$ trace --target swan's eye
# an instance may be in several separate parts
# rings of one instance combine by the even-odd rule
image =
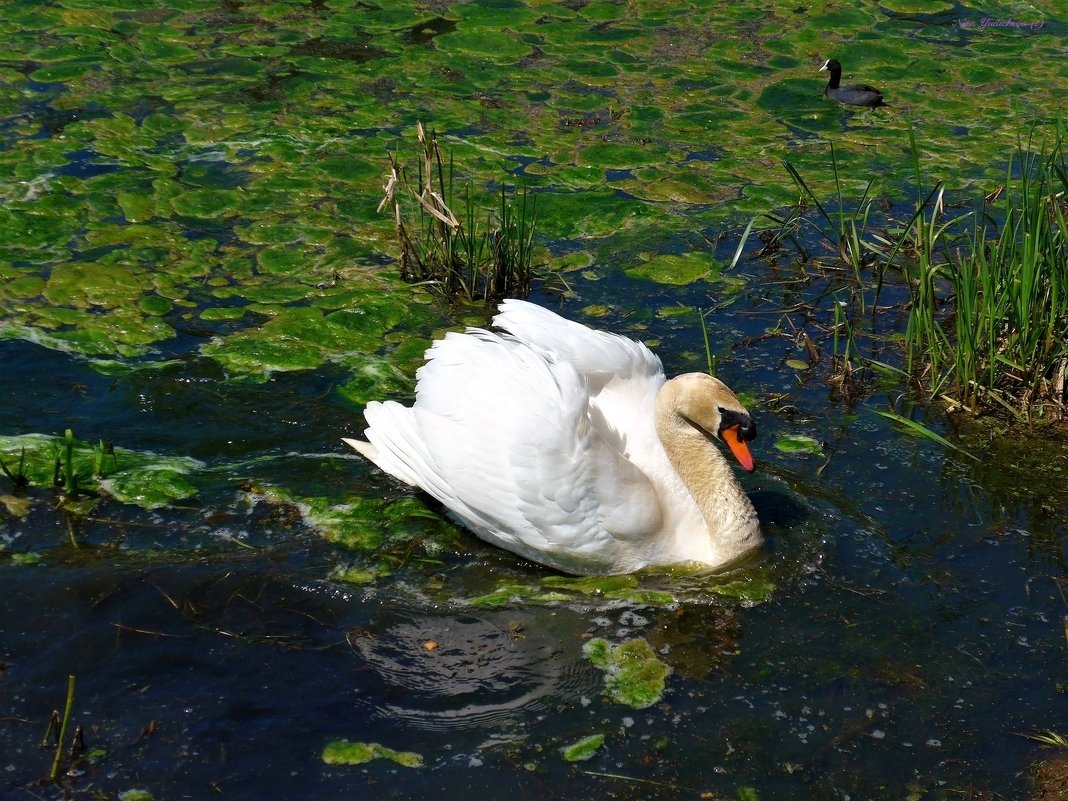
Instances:
[[[757,427],[755,422],[747,413],[734,410],[719,408],[721,419],[719,433],[726,429],[737,426],[739,439],[746,442],[754,440],[757,435]]]

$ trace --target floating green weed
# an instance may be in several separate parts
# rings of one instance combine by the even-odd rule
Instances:
[[[763,602],[771,598],[776,589],[776,583],[771,577],[758,574],[754,574],[743,578],[711,580],[707,585],[708,591],[720,596],[754,604]]]
[[[680,566],[669,571],[645,573],[635,575],[579,577],[550,575],[526,581],[507,579],[500,581],[493,591],[467,600],[474,606],[498,607],[521,603],[583,603],[596,605],[622,602],[626,604],[664,608],[679,603],[680,599],[695,594],[705,597],[710,594],[745,602],[758,603],[765,601],[775,592],[776,584],[772,578],[753,572],[742,577],[704,574],[686,566]]]
[[[95,445],[75,439],[69,428],[63,437],[34,434],[15,436],[0,436],[0,461],[9,462],[18,457],[23,486],[46,489],[59,484],[67,497],[72,499],[80,493],[104,493],[119,501],[149,509],[167,506],[196,494],[197,489],[187,476],[203,467],[199,461],[184,457],[167,457],[115,448],[102,441]]]
[[[368,568],[352,566],[339,566],[330,572],[329,579],[357,585],[370,584],[381,578],[390,575],[391,571],[387,565],[381,563]]]
[[[119,501],[149,509],[164,507],[197,494],[197,489],[187,478],[187,467],[183,464],[180,468],[170,467],[165,464],[144,465],[140,470],[116,471],[108,477],[99,480],[99,487]]]
[[[715,278],[722,266],[707,253],[694,252],[682,255],[661,255],[652,257],[638,266],[627,269],[626,274],[630,277],[654,281],[658,283],[674,285],[686,285],[703,278]]]
[[[312,306],[286,306],[274,309],[271,318],[258,328],[250,328],[218,338],[203,347],[202,352],[219,362],[232,376],[260,382],[267,380],[272,373],[316,368],[331,360],[343,361],[357,359],[353,354],[373,352],[382,348],[384,336],[411,313],[400,298],[382,293],[367,292],[360,305],[328,311]]]
[[[605,741],[605,734],[594,734],[581,739],[574,743],[561,749],[560,750],[565,761],[574,762],[586,761],[592,758],[603,745]]]
[[[671,592],[643,587],[638,577],[632,575],[616,576],[571,577],[554,575],[543,577],[535,582],[525,583],[509,580],[501,582],[495,590],[487,594],[470,599],[470,603],[476,606],[491,607],[506,606],[518,601],[525,602],[552,603],[584,600],[593,602],[622,601],[638,605],[665,606],[676,602],[676,597]]]
[[[293,506],[308,524],[319,530],[324,538],[352,551],[378,555],[391,540],[400,541],[433,533],[441,538],[453,535],[456,529],[414,497],[396,500],[365,498],[352,498],[340,503],[335,499],[321,496],[304,496],[282,487],[267,485],[255,485],[251,491],[254,495],[261,496],[269,503]],[[429,537],[425,546],[432,551],[435,547]]]
[[[593,638],[583,646],[583,654],[597,667],[605,672],[605,691],[612,700],[636,709],[644,709],[658,702],[664,693],[666,678],[671,674],[671,668],[659,660],[654,650],[644,638],[633,638],[614,646],[602,638]]]
[[[377,743],[359,742],[353,742],[343,739],[330,742],[324,748],[322,754],[322,761],[327,764],[340,765],[357,765],[366,763],[376,759],[386,759],[404,767],[413,768],[419,768],[424,767],[424,760],[421,754],[413,752],[399,751],[381,745]]]
[[[345,358],[342,362],[351,377],[338,388],[338,393],[354,407],[362,408],[367,402],[385,397],[393,397],[409,393],[413,390],[412,377],[416,367],[407,372],[397,366],[397,356],[395,351],[389,358],[373,356],[357,356]],[[412,340],[419,343],[415,346],[421,352],[430,346],[430,340]]]
[[[793,454],[814,455],[819,456],[823,454],[823,448],[819,441],[809,436],[798,434],[786,434],[779,437],[773,446],[782,453]]]
[[[549,590],[536,586],[514,582],[502,582],[492,592],[472,598],[470,602],[473,606],[493,608],[506,606],[518,603],[555,603],[571,601],[575,596],[571,593]]]
[[[4,16],[4,63],[2,74],[4,148],[0,152],[0,336],[28,338],[45,346],[99,358],[157,358],[160,343],[189,347],[187,314],[209,321],[218,307],[302,306],[312,302],[323,282],[362,283],[369,274],[386,278],[395,255],[390,222],[374,212],[383,176],[377,158],[421,118],[433,118],[463,167],[451,207],[459,222],[486,233],[509,215],[517,230],[508,260],[522,264],[535,213],[539,238],[588,251],[595,265],[635,266],[635,253],[672,253],[669,239],[795,200],[787,185],[768,185],[767,176],[784,151],[813,194],[900,195],[908,168],[900,157],[900,116],[860,117],[825,102],[812,54],[827,46],[827,26],[852,34],[832,44],[838,57],[863,65],[865,77],[895,83],[893,96],[923,120],[928,152],[959,184],[991,176],[991,155],[1004,145],[1015,112],[1008,98],[1022,96],[1038,110],[1058,106],[1056,37],[1043,32],[1004,43],[987,32],[929,25],[921,53],[902,19],[873,7],[800,14],[785,4],[753,9],[677,3],[623,14],[614,3],[591,3],[577,10],[518,0],[505,8],[474,3],[350,9],[317,16],[300,4],[243,5],[239,11],[188,1],[160,13],[134,4],[43,6]],[[850,259],[881,244],[864,236],[866,199],[856,207],[831,209],[821,227],[844,245]],[[319,356],[294,337],[292,363],[276,348],[265,353],[268,369],[310,369]],[[641,280],[690,281],[698,264],[660,264]],[[254,347],[234,341],[234,376],[253,375]],[[471,192],[471,221],[462,212],[467,182],[492,196],[504,185],[504,205]],[[836,172],[825,168],[817,138],[834,135]],[[246,312],[239,321],[251,338],[265,320]],[[707,31],[743,30],[747,36],[707,38]],[[1039,0],[1037,9],[1053,19],[1051,0]],[[942,83],[963,88],[958,92],[926,91]],[[214,36],[221,16],[228,20],[225,37]],[[987,90],[991,102],[974,104],[977,90]],[[971,129],[967,148],[960,148],[962,129]],[[531,187],[525,205],[515,185]],[[661,239],[666,247],[632,246]],[[913,81],[900,80],[904,62]]]

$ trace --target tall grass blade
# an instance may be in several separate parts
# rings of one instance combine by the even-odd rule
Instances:
[[[55,755],[49,777],[52,782],[58,780],[63,753],[63,745],[66,741],[66,733],[73,708],[75,687],[75,677],[73,674],[68,677],[68,684],[66,702],[63,715],[61,721]]]
[[[736,267],[740,260],[746,243],[754,225],[757,219],[755,216],[748,223],[743,232],[733,257],[727,269],[731,270]]]
[[[913,434],[939,444],[955,451],[977,462],[977,457],[954,444],[922,424],[894,412],[876,410],[877,414],[898,424]]]

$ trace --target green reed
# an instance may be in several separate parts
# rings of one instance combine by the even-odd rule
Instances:
[[[912,214],[890,234],[870,229],[872,182],[868,182],[858,204],[851,204],[844,198],[837,160],[831,147],[837,210],[831,213],[792,164],[783,163],[801,193],[801,202],[785,216],[765,215],[776,227],[771,233],[771,243],[792,242],[803,262],[810,257],[803,240],[806,227],[826,243],[854,273],[847,287],[862,316],[869,307],[873,318],[884,310],[878,303],[887,281],[901,281],[908,291],[901,369],[862,358],[856,346],[858,320],[845,312],[838,291],[830,291],[835,375],[855,364],[899,375],[927,394],[974,412],[996,408],[1020,419],[1061,418],[1068,412],[1068,179],[1064,143],[1068,126],[1060,121],[1051,146],[1036,147],[1034,127],[1026,142],[1020,140],[1008,161],[1004,186],[965,215],[946,215],[944,183],[926,179],[912,124],[908,129],[916,194]],[[871,266],[875,284],[868,283],[863,271]],[[755,220],[746,228],[736,261]]]
[[[718,366],[718,360],[711,347],[711,341],[707,325],[707,317],[715,311],[715,307],[705,310],[699,308],[695,309],[700,324],[703,340],[705,354],[707,373],[716,378]]]
[[[859,281],[862,269],[883,253],[881,248],[866,236],[873,199],[870,195],[874,179],[869,179],[859,202],[849,211],[850,204],[843,193],[837,157],[832,143],[830,147],[831,164],[835,184],[836,200],[834,213],[829,212],[793,164],[783,159],[782,163],[801,194],[800,209],[809,204],[814,206],[825,225],[819,225],[803,214],[786,218],[786,224],[795,219],[799,226],[802,221],[814,228],[817,234],[836,250],[843,263],[850,266]]]
[[[536,197],[522,187],[501,188],[498,210],[482,212],[469,183],[464,184],[462,197],[457,190],[453,159],[444,159],[433,130],[428,135],[421,124],[416,127],[420,153],[414,187],[410,182],[406,171],[390,153],[391,175],[384,188],[385,195],[379,207],[391,210],[401,252],[401,273],[404,280],[434,284],[446,297],[485,301],[508,296],[523,296],[529,292],[532,275],[536,218]]]
[[[29,479],[26,471],[25,452],[25,446],[20,451],[20,456],[18,464],[13,472],[1,458],[0,460],[0,470],[11,482],[14,490],[17,492],[25,490],[29,485]]]
[[[41,748],[46,749],[54,746],[55,752],[48,776],[49,781],[56,782],[60,780],[61,771],[65,765],[69,768],[84,751],[84,733],[81,726],[77,726],[68,751],[64,751],[67,741],[66,735],[73,711],[76,676],[71,674],[68,678],[66,702],[62,716],[57,709],[52,712],[41,743]]]
[[[984,200],[973,214],[973,226],[962,244],[941,260],[935,258],[945,226],[935,226],[934,215],[917,231],[918,262],[913,283],[913,294],[905,340],[910,374],[920,380],[933,395],[941,395],[972,411],[996,406],[1021,419],[1064,416],[1067,402],[1065,375],[1068,364],[1068,225],[1065,217],[1068,200],[1068,171],[1065,167],[1064,144],[1065,125],[1061,124],[1051,147],[1035,149],[1032,135],[1008,158],[1000,224],[992,201]],[[949,313],[940,313],[941,305],[949,305]]]

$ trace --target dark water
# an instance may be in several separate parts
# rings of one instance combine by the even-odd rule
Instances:
[[[1044,751],[1021,733],[1062,728],[1065,720],[1064,512],[1001,486],[1012,465],[992,472],[935,444],[902,435],[873,413],[883,402],[838,403],[822,381],[801,382],[783,363],[781,338],[740,347],[721,365],[721,378],[762,398],[760,470],[748,483],[770,537],[766,551],[739,572],[766,571],[777,589],[761,604],[724,599],[694,586],[666,609],[615,602],[515,603],[499,609],[476,608],[461,599],[491,591],[502,579],[536,581],[548,573],[457,532],[429,560],[414,558],[369,585],[351,585],[328,578],[347,553],[323,539],[292,510],[254,500],[249,481],[313,487],[339,501],[358,493],[386,497],[402,492],[340,448],[336,437],[359,430],[359,417],[333,391],[345,375],[333,369],[278,376],[267,384],[229,384],[209,362],[188,357],[157,369],[103,377],[83,361],[21,341],[0,342],[5,374],[0,429],[15,433],[45,430],[59,415],[87,439],[120,436],[124,448],[192,455],[219,472],[215,483],[178,509],[147,512],[108,502],[76,521],[42,497],[25,519],[5,518],[0,533],[8,553],[41,553],[39,564],[0,562],[2,798],[55,797],[60,789],[35,783],[48,772],[52,751],[38,747],[50,712],[64,703],[68,674],[78,677],[73,719],[96,758],[77,763],[69,791],[109,795],[140,787],[160,798],[223,796],[267,798],[418,797],[445,792],[492,798],[656,798],[735,797],[784,798],[1025,797],[1028,765]],[[674,670],[661,703],[637,712],[601,696],[602,675],[581,654],[590,635],[618,640],[643,635]],[[427,766],[411,770],[380,760],[358,767],[331,767],[320,760],[324,744],[341,737],[421,753]],[[768,325],[767,301],[756,296],[714,320],[714,342],[742,342]],[[647,334],[659,339],[670,372],[691,368],[700,348],[694,326],[653,321]],[[787,456],[771,447],[779,433],[809,433],[825,446],[823,458]],[[557,750],[593,732],[607,735],[606,744],[589,762],[568,765]]]
[[[873,175],[880,210],[907,220],[916,194],[907,133],[916,127],[926,185],[970,186],[951,200],[966,205],[994,189],[1028,116],[1057,113],[1061,22],[1047,1],[1042,30],[966,32],[953,20],[983,18],[969,6],[912,18],[869,3],[847,8],[737,4],[478,3],[159,3],[20,0],[0,7],[0,224],[0,345],[0,436],[65,432],[145,454],[198,459],[197,495],[152,511],[106,499],[85,511],[60,508],[61,494],[37,486],[21,498],[0,474],[0,801],[118,798],[139,789],[158,799],[653,799],[1026,800],[1033,763],[1057,753],[1025,735],[1067,731],[1068,452],[1052,433],[946,418],[912,403],[907,386],[869,374],[855,392],[832,378],[832,304],[874,294],[803,226],[797,248],[742,262],[737,287],[701,279],[681,288],[623,276],[649,257],[699,253],[729,264],[747,219],[798,199],[780,159],[791,161],[826,201],[839,181],[827,155],[834,142],[847,197],[859,198]],[[352,454],[339,441],[362,430],[360,410],[339,391],[353,376],[341,353],[415,372],[392,348],[480,316],[439,306],[390,278],[397,256],[388,215],[376,212],[388,152],[413,151],[416,121],[438,129],[460,172],[495,188],[511,171],[539,194],[538,258],[577,255],[567,301],[540,284],[531,298],[568,316],[654,342],[670,373],[706,368],[696,309],[705,309],[721,378],[751,399],[760,427],[756,474],[742,477],[768,534],[767,548],[727,574],[736,585],[769,589],[739,600],[708,576],[641,575],[638,590],[672,592],[677,603],[653,605],[574,593],[570,601],[518,600],[492,608],[471,602],[506,587],[544,591],[552,572],[481,544]],[[330,312],[334,288],[390,314],[390,299],[415,297],[408,319],[382,325],[389,344],[335,345],[289,319],[290,345],[323,350],[323,366],[250,380],[228,374],[203,346],[309,304]],[[672,670],[662,700],[640,711],[612,702],[582,646],[592,638],[645,638]],[[115,333],[89,324],[152,301],[126,322],[143,335],[156,313],[175,331],[122,342],[138,355],[108,366],[13,337]],[[819,61],[847,52],[850,79],[885,86],[898,112],[860,116],[824,101]],[[856,313],[865,356],[894,363],[908,292],[891,272],[877,324]],[[46,782],[55,750],[41,745],[52,710],[63,710],[70,675],[76,678],[71,724],[82,727],[86,748],[59,783]],[[339,738],[419,753],[425,767],[406,768],[384,759],[349,768],[324,764],[323,747]],[[127,266],[134,290],[97,295],[92,271],[46,298],[39,284],[77,262]],[[964,452],[904,434],[876,412],[892,409],[928,422]],[[339,544],[314,507],[363,509],[341,527],[356,543]],[[606,741],[588,762],[566,763],[559,750],[595,733]],[[813,437],[822,455],[788,455],[773,446],[785,434]],[[787,361],[807,359],[800,334],[813,337],[824,361],[804,371]],[[285,339],[259,351],[228,343],[222,355],[279,355]],[[201,314],[249,307],[240,321]],[[112,354],[87,335],[71,347]],[[365,573],[366,583],[341,581],[338,569]]]

